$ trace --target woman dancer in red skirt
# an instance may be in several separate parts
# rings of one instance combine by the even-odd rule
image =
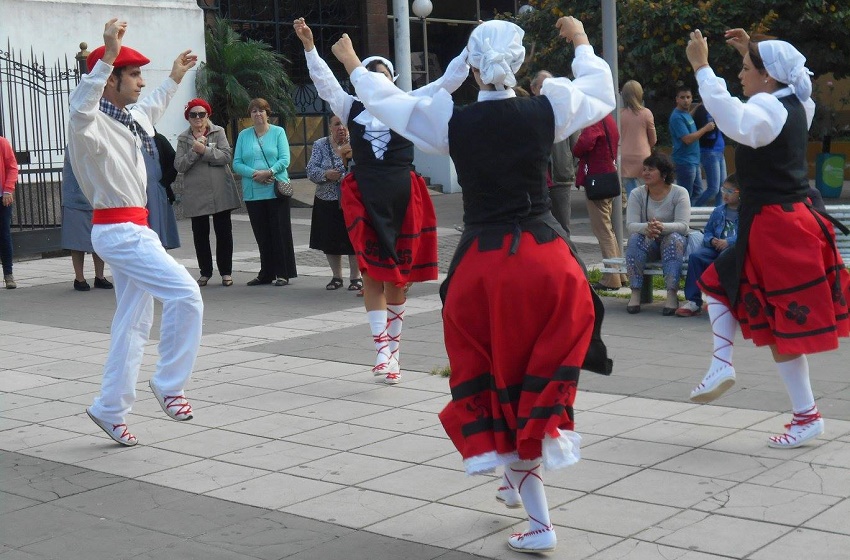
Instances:
[[[345,92],[330,69],[314,48],[313,34],[302,17],[294,21],[294,28],[304,47],[310,75],[320,96],[349,128],[353,163],[352,171],[343,180],[341,201],[347,227],[364,280],[364,302],[377,354],[373,374],[385,376],[385,383],[396,384],[400,379],[399,350],[406,299],[405,286],[409,283],[436,279],[438,272],[436,221],[433,205],[423,179],[412,171],[413,144],[369,113],[358,99]],[[461,85],[470,72],[464,60],[459,58],[449,65],[443,77],[413,93],[424,96],[444,88],[450,94]],[[374,55],[363,61],[361,65],[393,82],[396,78],[391,61]]]
[[[592,52],[580,21],[564,17],[557,23],[562,37],[575,44],[574,83],[563,77],[544,80],[540,97],[517,98],[512,88],[516,83],[515,74],[524,60],[523,30],[506,21],[487,21],[473,30],[465,54],[480,88],[478,103],[456,109],[448,92],[440,91],[428,98],[414,97],[394,87],[391,82],[362,69],[346,34],[332,49],[349,72],[359,98],[370,112],[425,151],[452,155],[463,190],[465,231],[444,286],[444,334],[451,367],[452,402],[439,415],[445,429],[462,456],[468,474],[488,472],[505,465],[503,487],[496,496],[511,507],[525,506],[530,527],[508,538],[509,547],[520,552],[554,551],[557,539],[550,521],[541,469],[565,467],[578,461],[580,436],[573,431],[573,406],[579,374],[601,317],[582,267],[566,240],[567,235],[551,214],[546,182],[547,163],[552,144],[608,115],[616,106],[610,67]]]
[[[708,45],[699,30],[692,33],[686,52],[695,71],[701,98],[722,132],[739,143],[735,157],[741,200],[738,241],[734,250],[721,255],[699,280],[705,293],[714,336],[714,357],[705,378],[690,394],[694,402],[712,402],[735,383],[735,370],[732,364],[732,348],[736,327],[740,324],[744,338],[751,339],[758,346],[769,346],[791,400],[793,416],[784,433],[769,437],[769,447],[795,448],[823,433],[825,427],[813,397],[806,354],[837,349],[839,337],[850,336],[848,301],[850,297],[850,277],[837,250],[831,218],[813,209],[807,196],[808,187],[806,153],[807,132],[814,113],[811,82],[804,56],[787,42],[775,40],[753,41],[742,28],[726,31],[726,41],[744,57],[739,77],[747,103],[732,97],[708,64]]]

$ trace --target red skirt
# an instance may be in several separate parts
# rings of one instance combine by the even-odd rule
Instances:
[[[545,435],[557,436],[557,429],[573,431],[573,408],[580,369],[590,342],[594,321],[594,310],[588,283],[581,268],[562,239],[540,244],[527,232],[522,234],[519,251],[510,256],[511,234],[506,235],[501,250],[479,252],[477,241],[468,249],[451,278],[443,311],[444,336],[451,369],[450,385],[453,399],[439,415],[445,430],[465,461],[487,454],[533,459],[541,456],[541,444]]]
[[[391,282],[400,287],[409,282],[418,282],[437,279],[438,273],[438,261],[435,211],[426,185],[421,177],[411,171],[411,188],[410,199],[401,229],[398,233],[395,249],[399,259],[398,264],[390,258],[380,258],[378,237],[372,225],[353,174],[347,174],[342,183],[342,208],[349,237],[354,248],[361,272],[378,281]]]
[[[847,309],[850,298],[850,275],[817,220],[804,204],[796,203],[793,212],[787,212],[779,205],[765,206],[754,218],[749,235],[746,255],[741,276],[738,303],[731,311],[740,323],[744,338],[752,340],[757,346],[776,345],[778,352],[784,354],[807,354],[832,350],[838,348],[838,338],[850,336],[850,314]],[[729,300],[722,288],[716,268],[712,264],[700,278],[699,285],[704,292],[729,306]],[[833,240],[835,235],[831,224],[822,220]]]

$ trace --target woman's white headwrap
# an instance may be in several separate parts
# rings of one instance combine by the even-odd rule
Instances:
[[[801,101],[805,102],[811,97],[812,89],[811,77],[812,73],[805,65],[806,59],[797,49],[787,42],[778,40],[767,40],[757,43],[759,52],[768,75],[781,83],[787,84],[791,90]]]
[[[392,76],[392,81],[395,82],[399,76],[395,74],[393,65],[389,60],[380,56],[370,56],[362,61],[361,65],[365,67],[372,62],[376,61],[380,62],[385,66],[386,66]]]
[[[519,70],[525,58],[525,49],[522,44],[524,32],[520,27],[513,23],[501,20],[491,20],[477,26],[473,31],[468,42],[468,62],[470,66],[479,69],[482,81],[487,84],[492,84],[498,88],[512,87],[516,85],[515,73]]]

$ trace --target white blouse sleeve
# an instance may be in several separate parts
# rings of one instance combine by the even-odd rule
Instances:
[[[353,97],[344,90],[325,61],[317,54],[317,48],[305,52],[310,77],[316,87],[319,96],[330,105],[332,112],[341,119],[343,124],[347,123],[351,107],[353,103]]]
[[[725,80],[716,76],[710,67],[704,67],[697,72],[697,79],[700,95],[705,106],[714,119],[719,129],[731,139],[745,145],[755,148],[766,146],[777,138],[787,120],[788,112],[776,96],[766,93],[760,93],[753,96],[745,103],[728,92]],[[814,104],[809,101],[813,115]],[[811,110],[807,107],[807,116]]]
[[[466,48],[450,62],[444,74],[438,79],[411,92],[411,95],[418,97],[432,97],[438,90],[443,89],[449,93],[452,93],[460,87],[469,75],[470,68],[467,62],[467,50]]]
[[[371,114],[399,134],[412,142],[425,152],[439,154],[449,154],[448,135],[448,124],[453,112],[454,105],[450,93],[444,89],[440,89],[431,97],[418,97],[400,90],[382,74],[371,72],[360,66],[351,73],[351,81],[355,88],[358,97]]]
[[[572,64],[572,68],[575,79],[571,81],[567,78],[549,78],[544,81],[541,88],[541,94],[546,96],[551,102],[555,116],[555,142],[562,141],[574,132],[599,121],[614,110],[616,102],[613,80],[609,65],[601,58],[595,55],[592,47],[588,45],[581,45],[576,48],[575,57]]]

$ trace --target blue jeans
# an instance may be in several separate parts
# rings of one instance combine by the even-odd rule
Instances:
[[[721,186],[726,177],[727,171],[724,153],[717,151],[706,151],[701,153],[701,162],[705,171],[706,179],[706,188],[698,198],[694,201],[694,206],[719,206],[722,202],[722,198],[719,194]]]
[[[701,308],[703,302],[702,295],[697,283],[700,277],[710,264],[716,260],[720,253],[712,248],[703,246],[698,250],[691,253],[688,258],[688,269],[685,282],[684,293],[686,300],[694,302]]]
[[[5,206],[0,202],[0,261],[2,261],[3,275],[11,275],[13,272],[13,250],[11,232],[12,205]]]
[[[689,193],[692,206],[697,206],[693,203],[700,195],[703,189],[699,164],[681,164],[675,163],[675,178],[674,183],[685,188]]]
[[[638,178],[623,178],[625,191],[626,191],[626,197],[628,198],[632,191],[641,185],[642,181]]]

